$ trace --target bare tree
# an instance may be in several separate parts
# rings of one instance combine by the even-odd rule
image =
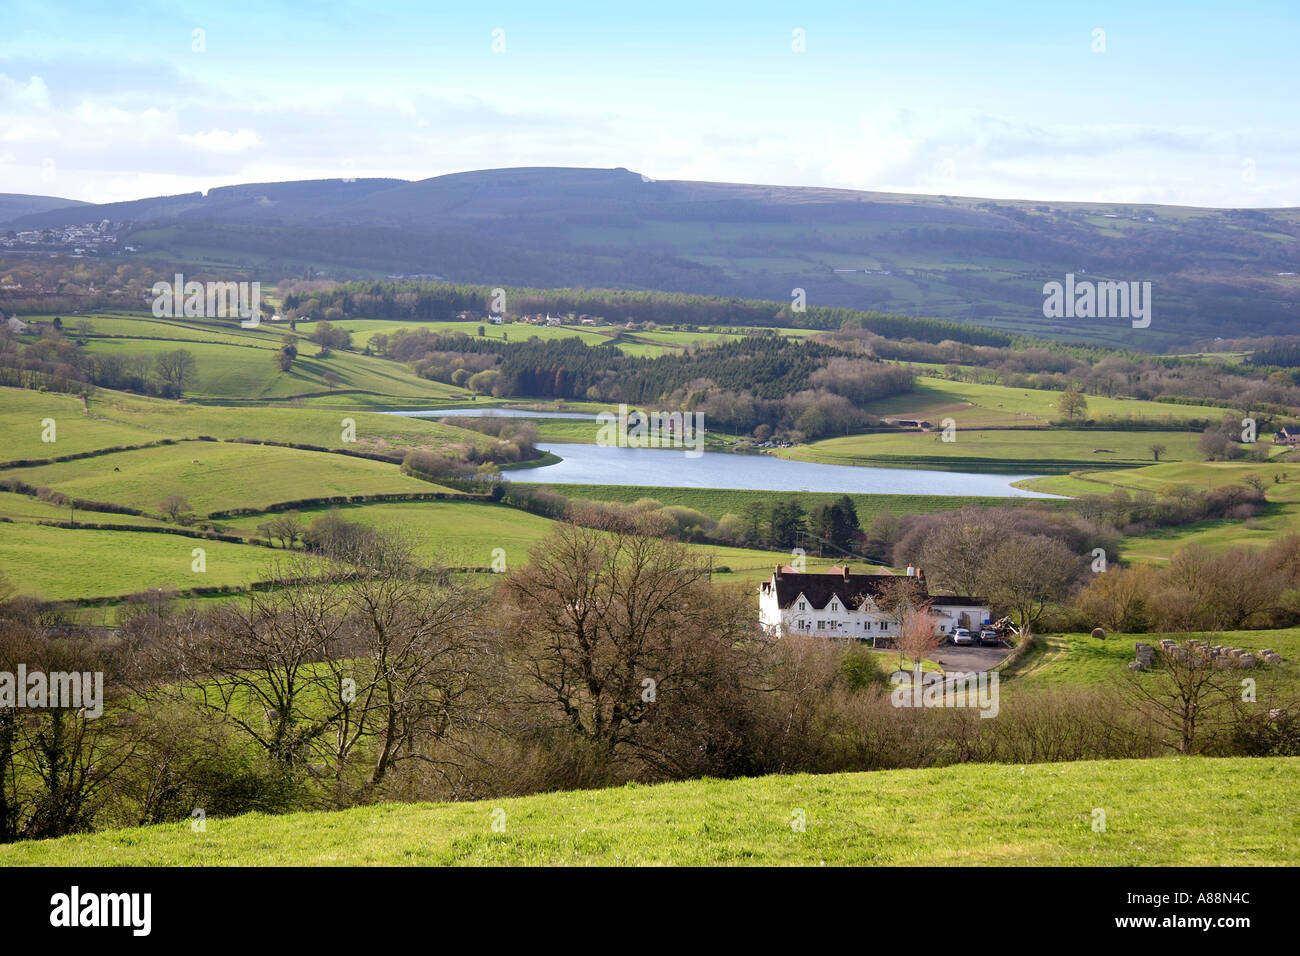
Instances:
[[[650,747],[642,728],[666,697],[689,695],[708,683],[712,660],[733,652],[739,642],[753,636],[752,597],[741,603],[710,585],[710,567],[678,543],[619,530],[605,531],[565,524],[534,549],[528,564],[508,577],[503,589],[516,638],[510,650],[532,686],[527,696],[533,706],[555,715],[555,722],[606,759],[628,752],[648,757]]]
[[[158,379],[163,385],[172,387],[178,394],[197,382],[197,364],[192,353],[185,349],[178,349],[173,351],[161,353],[156,358],[154,366]]]
[[[963,595],[976,595],[984,581],[983,567],[988,556],[1000,543],[1004,530],[989,516],[964,511],[954,514],[952,520],[946,521],[927,536],[920,555],[920,562],[929,576],[943,586]]]
[[[1083,561],[1058,540],[1042,535],[1013,534],[1005,539],[984,561],[982,591],[994,605],[1008,610],[1016,616],[1018,633],[1021,640],[1026,638],[1047,606],[1066,597],[1083,572]]]
[[[187,500],[182,495],[169,495],[158,504],[159,512],[174,521],[180,521],[182,517],[191,513],[192,509]]]
[[[1149,623],[1149,607],[1151,598],[1158,590],[1158,572],[1148,565],[1137,565],[1130,568],[1116,566],[1094,576],[1076,600],[1076,607],[1090,620],[1090,626],[1096,625],[1111,631],[1139,631]]]
[[[1153,724],[1167,732],[1179,754],[1192,754],[1204,749],[1211,740],[1224,732],[1234,712],[1234,701],[1241,691],[1241,673],[1233,668],[1217,666],[1204,640],[1157,648],[1153,657],[1155,668],[1151,671],[1129,670],[1123,691],[1129,702]]]
[[[297,512],[291,512],[277,516],[270,521],[258,526],[258,530],[263,532],[269,540],[278,540],[283,548],[290,549],[302,538],[306,528],[302,523]]]

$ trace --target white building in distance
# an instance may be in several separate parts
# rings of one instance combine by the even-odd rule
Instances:
[[[804,573],[787,566],[776,568],[772,576],[759,587],[759,620],[765,631],[774,637],[795,634],[874,641],[878,638],[890,639],[897,633],[898,622],[877,603],[888,584],[900,580],[895,574],[852,574],[848,566],[831,568],[828,573]],[[990,620],[990,607],[984,598],[929,594],[923,571],[909,567],[907,574],[915,580],[915,600],[921,604],[929,602],[928,611],[937,620],[936,629],[947,636],[959,627],[978,629]]]

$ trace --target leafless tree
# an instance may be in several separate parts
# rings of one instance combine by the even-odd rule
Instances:
[[[1083,561],[1058,540],[1042,535],[1011,534],[987,556],[982,566],[983,578],[980,590],[995,606],[1005,608],[1016,616],[1019,638],[1024,641],[1047,606],[1066,597],[1084,572]]]
[[[173,494],[168,496],[158,503],[159,512],[174,521],[179,521],[183,516],[192,512],[192,508],[186,499],[180,495]]]
[[[1130,703],[1154,725],[1169,733],[1174,749],[1183,754],[1192,754],[1200,751],[1225,730],[1234,712],[1234,700],[1240,696],[1242,673],[1237,668],[1218,666],[1202,639],[1155,650],[1153,671],[1128,671],[1123,691]]]
[[[945,522],[926,538],[920,557],[920,562],[929,577],[939,584],[963,595],[976,595],[984,582],[983,567],[988,557],[1000,543],[1004,531],[992,517],[965,511],[954,514],[953,520]]]
[[[555,723],[607,759],[627,753],[654,760],[652,736],[642,728],[667,700],[675,706],[716,679],[720,659],[737,653],[738,644],[754,636],[751,594],[741,600],[710,585],[710,567],[679,543],[619,530],[607,531],[565,524],[534,549],[528,564],[508,577],[503,589],[516,638],[511,642],[512,658],[529,680],[528,700],[538,711],[555,715]]]

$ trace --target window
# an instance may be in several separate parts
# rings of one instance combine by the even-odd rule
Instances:
[[[826,626],[826,622],[823,620],[819,620],[817,623],[817,630],[824,630]]]
[[[890,628],[888,622],[881,622],[880,627],[881,631],[886,631]]]
[[[799,604],[799,611],[806,611],[807,607],[806,602],[802,601]]]
[[[834,601],[832,601],[829,609],[833,612],[838,611],[838,607]]]

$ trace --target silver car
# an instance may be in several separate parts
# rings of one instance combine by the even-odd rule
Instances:
[[[953,645],[974,645],[976,641],[968,628],[958,627],[953,631],[952,638]]]

